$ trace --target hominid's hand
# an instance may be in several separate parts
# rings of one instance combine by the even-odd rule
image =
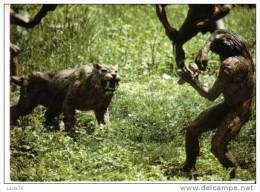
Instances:
[[[200,50],[197,55],[195,59],[195,63],[198,65],[199,69],[200,70],[201,70],[205,71],[208,63],[208,55],[202,52],[204,51]]]
[[[192,83],[194,80],[194,75],[192,71],[190,70],[185,66],[180,70],[178,72],[181,77],[181,79],[189,83]]]

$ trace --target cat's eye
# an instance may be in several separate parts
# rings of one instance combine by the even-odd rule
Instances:
[[[102,74],[103,73],[106,73],[108,71],[105,69],[101,69]]]

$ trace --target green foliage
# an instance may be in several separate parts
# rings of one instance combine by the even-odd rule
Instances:
[[[11,27],[11,42],[18,44],[22,51],[18,58],[21,65],[21,75],[33,71],[44,71],[77,66],[83,64],[97,62],[106,63],[119,66],[122,82],[113,99],[110,110],[111,127],[107,130],[103,130],[97,127],[93,113],[77,112],[76,139],[69,137],[66,132],[54,131],[48,131],[43,124],[44,108],[38,107],[33,114],[21,118],[19,125],[11,130],[11,179],[17,181],[156,181],[164,181],[168,179],[176,181],[189,180],[184,175],[180,174],[167,178],[165,171],[170,164],[177,165],[185,160],[184,140],[185,128],[201,111],[219,102],[222,98],[213,103],[207,101],[201,97],[188,85],[181,86],[176,83],[178,79],[175,75],[174,60],[171,44],[156,16],[155,7],[150,5],[59,5],[55,11],[49,13],[39,26],[29,30],[18,27]],[[232,143],[230,147],[235,154],[241,166],[238,172],[238,180],[255,180],[256,162],[255,109],[251,120],[243,127],[239,135]],[[250,51],[255,57],[255,10],[250,10],[242,7],[235,7],[225,19],[226,27],[239,34],[248,40]],[[228,180],[228,173],[210,152],[210,145],[213,132],[203,134],[201,141],[201,152],[197,167],[200,174],[199,180]],[[200,34],[184,45],[187,63],[192,62],[196,53],[210,34]],[[186,16],[187,6],[183,5],[167,6],[172,24],[179,27]],[[211,86],[218,70],[218,58],[213,54],[209,72],[202,77],[203,81]],[[14,5],[17,10],[21,9],[26,10],[33,16],[41,6],[29,5]],[[19,95],[18,90],[11,92],[11,104],[16,103]],[[164,77],[165,73],[171,75],[169,79]]]

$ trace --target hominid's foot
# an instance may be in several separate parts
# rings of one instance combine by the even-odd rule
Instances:
[[[195,168],[189,169],[183,164],[182,165],[170,166],[166,169],[166,174],[168,177],[168,178],[172,176],[179,175],[180,177],[180,175],[184,177],[187,177],[192,180],[197,180],[198,174]]]

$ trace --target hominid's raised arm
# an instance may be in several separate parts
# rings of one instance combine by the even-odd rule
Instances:
[[[195,62],[198,66],[200,70],[206,70],[207,65],[208,61],[208,52],[210,51],[210,47],[216,36],[219,32],[219,30],[218,30],[212,34],[209,38],[204,45],[202,49],[199,50],[195,59]]]
[[[246,43],[244,39],[229,32],[225,30],[216,30],[210,37],[207,41],[204,46],[198,53],[196,57],[195,62],[198,66],[200,70],[205,70],[207,66],[207,60],[208,52],[211,51],[219,55],[221,60],[231,56],[240,56],[244,57],[252,62],[252,60],[249,52],[247,48]]]
[[[210,89],[205,85],[198,80],[200,79],[194,78],[193,78],[189,71],[184,68],[182,74],[182,78],[187,82],[203,97],[211,101],[213,101],[217,98],[218,98],[222,91],[223,84],[225,84],[225,80],[224,78],[219,76],[215,82],[214,83],[214,84]]]
[[[225,30],[216,30],[207,41],[203,48],[199,52],[195,60],[197,65],[200,70],[205,70],[207,66],[208,56],[208,52],[211,51],[219,55],[221,64],[219,74],[212,88],[208,89],[200,83],[197,79],[193,79],[192,76],[188,70],[183,69],[182,77],[194,88],[198,91],[200,95],[210,100],[216,99],[222,91],[223,87],[237,83],[242,82],[248,76],[249,70],[253,70],[253,66],[251,57],[246,46],[244,39],[236,35]],[[228,92],[229,90],[225,88],[225,91]],[[225,95],[231,95],[229,93]]]
[[[221,36],[225,34],[227,32],[224,30],[216,30],[209,38],[204,45],[202,49],[199,50],[195,59],[195,62],[198,66],[200,70],[206,70],[207,65],[208,61],[208,54],[212,47],[211,47],[214,42],[221,41]],[[223,42],[222,43],[223,45]]]

